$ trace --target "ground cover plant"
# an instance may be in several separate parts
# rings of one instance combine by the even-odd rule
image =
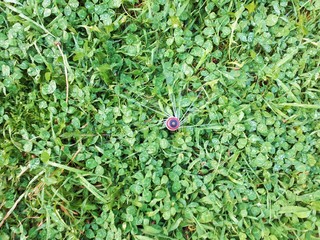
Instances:
[[[278,0],[273,1],[205,0],[152,0],[90,0],[84,1],[68,0],[3,0],[0,4],[0,239],[232,239],[320,239],[320,160],[319,13],[320,1]],[[172,133],[163,127],[161,112],[170,111],[172,96],[176,96],[179,107],[183,113],[194,102],[184,127]]]

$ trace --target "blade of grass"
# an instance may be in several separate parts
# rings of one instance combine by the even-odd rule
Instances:
[[[5,223],[6,219],[10,216],[17,206],[22,199],[26,196],[27,192],[26,190],[24,193],[20,195],[18,199],[15,201],[13,205],[10,209],[6,214],[0,223],[0,229],[4,223]]]
[[[277,79],[276,81],[277,81],[279,85],[284,91],[285,92],[297,103],[299,103],[299,101],[296,97],[291,91],[281,80]]]
[[[85,171],[81,170],[71,167],[58,163],[52,162],[53,161],[49,161],[45,164],[47,164],[51,166],[66,170],[72,172],[79,174],[88,174],[88,175],[92,174],[92,173]]]
[[[165,117],[169,117],[168,115],[155,109],[154,109],[143,104],[138,102],[137,100],[131,99],[126,96],[122,94],[119,94],[118,96],[132,102],[133,103],[134,103],[140,106],[140,107],[144,107],[152,111],[161,115]]]
[[[299,103],[280,103],[275,105],[278,105],[276,106],[289,107],[294,107],[307,108],[316,109],[320,109],[320,105],[305,104]]]
[[[60,42],[56,42],[55,44],[57,47],[63,60],[64,70],[65,75],[66,89],[66,102],[68,105],[69,91],[69,82],[68,73],[68,69],[70,69],[70,67],[66,57],[61,47],[61,43]]]
[[[77,177],[81,180],[80,181],[88,191],[92,193],[95,197],[103,203],[108,203],[109,201],[109,197],[102,193],[94,186],[90,183],[82,176],[78,174],[77,173]]]
[[[40,24],[28,17],[15,7],[9,4],[5,3],[3,4],[12,11],[20,15],[18,16],[20,17],[33,25],[41,29],[47,34],[55,38],[57,37],[55,36],[47,29],[42,25]]]
[[[86,174],[91,175],[93,174],[91,173],[73,168],[68,166],[50,161],[48,161],[47,164],[51,166],[66,170],[72,172],[76,173],[77,177],[79,178],[82,185],[90,192],[99,200],[103,203],[108,203],[108,196],[107,196],[99,191],[99,190],[85,179],[81,174],[86,175]]]
[[[234,36],[234,32],[237,27],[239,18],[240,18],[242,14],[245,9],[244,5],[243,7],[242,5],[237,12],[235,14],[236,19],[235,20],[231,25],[231,31],[229,41],[228,52],[228,56],[230,60],[231,58],[231,47],[233,43],[235,43],[234,39],[233,41]]]
[[[0,223],[0,229],[4,223],[5,223],[6,219],[10,217],[10,216],[18,205],[21,200],[26,196],[29,190],[27,189],[24,193],[19,196],[19,198],[15,201],[13,205],[6,214]],[[34,177],[29,183],[28,186],[30,186],[38,177],[44,173],[44,171],[42,171]]]
[[[268,102],[267,100],[263,99],[267,105],[273,112],[286,119],[289,119],[290,117],[284,113],[274,106],[274,104]]]

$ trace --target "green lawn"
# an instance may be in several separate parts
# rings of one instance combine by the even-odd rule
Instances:
[[[254,1],[226,0],[69,0],[1,0],[0,5],[0,239],[129,239],[144,240],[161,239],[241,239],[320,239],[320,234],[320,19],[320,0],[258,0]],[[181,126],[177,131],[169,131],[163,123],[168,116],[178,116]]]

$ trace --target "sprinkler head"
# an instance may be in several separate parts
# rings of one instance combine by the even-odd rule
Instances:
[[[180,126],[180,122],[179,118],[175,117],[171,116],[173,117],[169,117],[165,122],[165,125],[168,130],[171,131],[176,131]]]

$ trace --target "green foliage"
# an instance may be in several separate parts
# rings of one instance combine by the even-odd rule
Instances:
[[[107,1],[91,0],[24,1],[6,0],[0,3],[0,239],[138,239],[318,239],[320,235],[320,163],[320,140],[319,27],[318,14],[320,6],[318,1],[237,1],[229,0],[217,1],[111,0]],[[186,127],[172,134],[163,128],[161,112],[169,111],[171,92],[178,97],[180,107],[184,111],[194,102],[192,109],[198,111],[186,118]]]

